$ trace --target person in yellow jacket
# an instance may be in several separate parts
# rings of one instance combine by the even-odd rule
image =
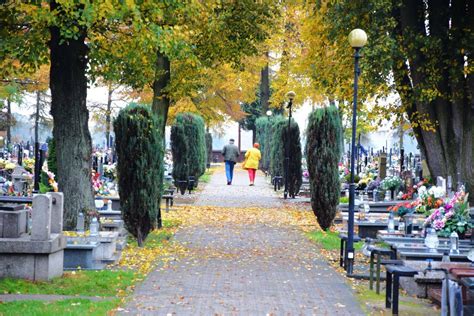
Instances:
[[[245,160],[243,166],[243,168],[247,170],[249,175],[250,182],[250,186],[254,185],[255,178],[257,168],[258,169],[260,158],[261,160],[261,153],[259,149],[259,144],[255,143],[251,149],[247,150],[246,154],[245,155]]]

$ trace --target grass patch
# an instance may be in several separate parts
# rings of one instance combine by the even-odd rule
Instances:
[[[215,168],[208,168],[203,175],[199,178],[199,182],[205,183],[209,183],[211,179],[211,177],[215,170]]]
[[[340,248],[340,238],[338,237],[339,233],[338,232],[326,231],[325,231],[318,230],[307,233],[308,237],[315,242],[321,245],[324,249],[329,250],[339,250]],[[356,242],[358,243],[354,243],[354,248],[357,250],[361,249],[363,244],[362,242]]]
[[[32,315],[38,316],[61,315],[107,315],[108,311],[118,306],[119,302],[119,299],[103,301],[93,301],[82,299],[70,299],[66,300],[62,300],[49,302],[45,301],[20,301],[0,303],[0,315],[19,315],[23,316]]]
[[[56,278],[50,281],[31,281],[19,279],[12,279],[8,278],[0,280],[0,293],[7,294],[45,294],[68,295],[101,296],[115,296],[120,291],[126,291],[129,286],[133,285],[136,279],[140,277],[138,273],[131,271],[122,271],[103,270],[99,271],[85,271],[65,272],[63,277]]]

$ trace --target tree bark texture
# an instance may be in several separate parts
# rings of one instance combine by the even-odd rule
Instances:
[[[170,61],[168,57],[163,53],[158,51],[157,56],[156,66],[155,79],[153,83],[153,99],[152,106],[153,112],[157,115],[161,122],[163,135],[165,135],[165,128],[167,123],[168,113],[170,102],[169,98],[167,94],[164,90],[167,86],[170,81],[171,76],[170,67]]]
[[[111,110],[112,100],[113,90],[109,85],[108,94],[107,104],[106,115],[106,130],[105,134],[106,138],[106,143],[107,149],[111,147],[112,145],[110,141],[111,125]]]
[[[36,91],[36,105],[35,120],[34,133],[35,137],[34,139],[35,143],[38,143],[39,141],[39,128],[40,110],[40,99],[41,93],[38,89],[38,91]]]
[[[394,62],[394,75],[397,88],[412,124],[421,150],[426,158],[432,176],[451,176],[454,184],[462,181],[471,193],[474,193],[474,148],[473,144],[474,124],[474,84],[472,76],[465,68],[465,57],[473,51],[473,4],[466,0],[456,0],[452,1],[444,0],[429,0],[426,7],[423,0],[404,0],[402,6],[395,9],[394,14],[398,23],[394,37],[401,49],[400,56],[396,56]],[[434,125],[435,131],[424,130],[417,125],[420,115],[430,120]],[[423,93],[430,89],[437,92],[432,98],[423,97]],[[428,15],[428,27],[424,24]]]
[[[67,231],[75,228],[78,213],[95,209],[93,192],[91,182],[91,164],[92,144],[88,126],[89,114],[86,106],[87,88],[86,68],[87,64],[87,47],[85,43],[85,31],[76,39],[65,39],[61,38],[59,27],[50,27],[51,36],[50,45],[51,62],[50,77],[51,101],[51,112],[54,122],[53,136],[56,144],[57,166],[57,179],[60,191],[64,192],[64,226]],[[51,4],[51,9],[55,9],[58,5],[54,0]]]

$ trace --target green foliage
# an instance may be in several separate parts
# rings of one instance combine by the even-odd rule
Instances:
[[[43,194],[48,192],[52,192],[54,191],[50,184],[49,183],[49,179],[48,175],[45,171],[41,170],[40,176],[39,191]]]
[[[269,170],[270,166],[270,130],[272,123],[271,119],[267,117],[260,117],[255,120],[256,132],[256,142],[260,144],[260,149],[262,157],[260,163],[261,169],[265,171]]]
[[[348,204],[349,202],[349,198],[345,196],[339,198],[339,203],[342,204]]]
[[[242,103],[241,105],[241,109],[246,115],[242,120],[241,118],[240,123],[244,130],[251,131],[256,131],[256,121],[259,117],[261,114],[261,103],[259,98],[256,98],[258,99],[250,103]]]
[[[48,140],[48,155],[47,160],[48,170],[57,175],[57,165],[56,146],[56,142],[53,137]]]
[[[272,176],[283,176],[284,170],[284,161],[285,149],[282,137],[282,132],[286,125],[286,120],[281,116],[275,116],[272,120],[268,135],[269,137],[269,142],[267,150],[269,152],[270,162],[270,172]]]
[[[177,116],[171,130],[171,148],[173,156],[173,177],[175,181],[182,180],[187,180],[189,176],[194,176],[196,180],[205,173],[207,161],[207,149],[205,135],[204,120],[198,115],[190,113],[182,113]]]
[[[125,291],[140,277],[142,276],[132,271],[120,271],[102,270],[100,271],[77,271],[73,273],[67,272],[61,277],[56,278],[49,281],[32,281],[20,279],[5,278],[0,280],[0,289],[1,293],[10,294],[34,294],[57,295],[76,295],[89,296],[93,294],[95,296],[115,296],[120,291]]]
[[[272,126],[271,133],[271,140],[270,144],[271,148],[270,153],[271,153],[270,168],[272,175],[283,175],[285,178],[288,177],[288,192],[289,196],[293,197],[297,195],[302,183],[302,153],[300,137],[300,132],[298,124],[292,118],[288,133],[288,120],[283,118],[282,116],[278,116]],[[288,152],[290,158],[288,174],[285,174],[285,151],[287,144],[289,145]]]
[[[79,316],[86,315],[107,315],[109,311],[117,307],[120,303],[119,299],[95,301],[77,298],[79,299],[70,299],[54,301],[27,300],[7,302],[3,302],[0,305],[0,314],[3,315],[19,316],[30,315],[40,316],[57,315]]]
[[[149,107],[141,105],[130,105],[120,112],[114,123],[114,130],[116,134],[116,146],[118,161],[117,165],[119,192],[121,199],[121,207],[125,223],[129,232],[137,239],[138,245],[142,246],[149,232],[154,228],[161,197],[163,178],[163,139],[159,122]]]
[[[205,136],[206,137],[206,141],[207,157],[207,166],[211,166],[210,165],[212,157],[212,145],[213,141],[212,134],[208,132],[207,132]]]
[[[311,196],[311,203],[313,211],[322,229],[326,230],[331,226],[336,214],[336,208],[339,202],[340,194],[340,186],[338,168],[338,163],[342,153],[342,139],[343,135],[340,114],[336,107],[330,106],[331,107],[321,108],[316,110],[310,114],[307,132],[307,142],[306,146],[307,154],[308,169],[310,176]]]
[[[339,233],[337,232],[316,230],[311,232],[307,233],[307,236],[312,240],[320,244],[324,249],[329,250],[339,250],[340,248],[340,242]],[[358,242],[354,244],[354,246],[356,250],[361,249],[363,244],[362,242]]]

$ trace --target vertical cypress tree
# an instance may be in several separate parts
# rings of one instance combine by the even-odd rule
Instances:
[[[207,160],[207,154],[204,121],[200,116],[190,113],[183,113],[178,115],[171,129],[171,146],[173,157],[173,177],[175,181],[184,180],[188,180],[188,176],[194,176],[196,180],[205,172]]]
[[[272,121],[271,129],[270,127],[268,137],[270,141],[269,143],[268,150],[270,154],[270,172],[272,176],[284,176],[285,143],[283,143],[283,130],[287,125],[287,121],[281,116],[276,116]]]
[[[313,211],[322,229],[326,230],[330,227],[336,214],[336,208],[339,202],[340,190],[340,186],[338,170],[338,165],[342,152],[342,125],[340,115],[338,109],[333,106],[318,109],[310,114],[307,132],[307,142],[306,146],[308,167],[310,176],[311,198],[311,203]]]
[[[269,135],[268,137],[270,126],[271,126],[271,122],[270,118],[266,117],[260,117],[255,121],[256,131],[256,140],[260,145],[260,149],[262,157],[260,163],[260,168],[265,171],[268,171],[270,166],[269,151],[266,149],[270,147],[269,140]]]
[[[127,229],[137,240],[138,245],[142,247],[145,240],[150,231],[155,227],[161,196],[163,180],[163,137],[159,121],[149,107],[141,105],[130,105],[121,111],[114,122],[114,129],[116,136],[116,141],[118,180],[121,208]]]
[[[56,162],[57,158],[56,153],[56,143],[53,137],[48,140],[48,155],[47,162],[48,170],[52,172],[56,175],[57,173],[57,166]]]
[[[213,141],[212,134],[208,132],[207,131],[205,136],[206,138],[207,157],[207,167],[209,168],[212,161],[212,143]]]
[[[288,186],[288,192],[289,196],[294,198],[299,192],[300,188],[302,184],[302,152],[300,134],[300,130],[298,125],[296,121],[292,119],[290,125],[290,129],[288,134],[288,125],[286,125],[282,132],[282,139],[284,146],[286,146],[288,137],[289,139],[289,155]],[[286,173],[284,176],[287,177]]]
[[[301,168],[302,152],[299,125],[292,119],[290,123],[290,128],[288,132],[288,120],[280,116],[275,119],[271,132],[271,157],[270,168],[273,175],[280,175],[284,177],[286,182],[286,177],[288,177],[288,195],[294,198],[298,193],[302,183],[302,172]],[[288,174],[287,176],[285,168],[286,146],[289,145],[289,167]]]

